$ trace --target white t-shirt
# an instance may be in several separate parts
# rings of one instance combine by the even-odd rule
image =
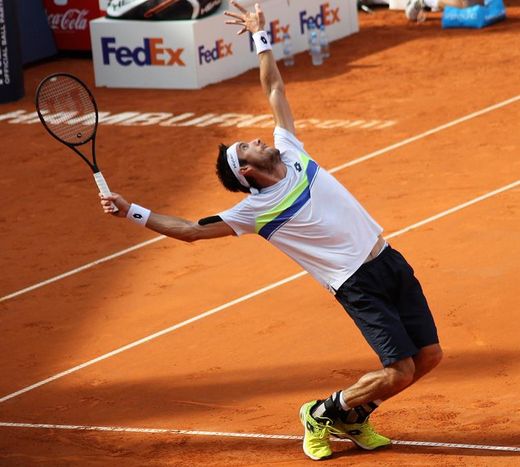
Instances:
[[[218,215],[239,235],[250,233],[258,233],[294,260],[333,293],[361,266],[374,246],[382,229],[352,195],[334,177],[321,167],[304,151],[302,143],[290,132],[277,126],[274,131],[274,146],[281,152],[281,159],[287,168],[287,175],[274,185],[261,189],[259,193],[249,196],[230,209]]]

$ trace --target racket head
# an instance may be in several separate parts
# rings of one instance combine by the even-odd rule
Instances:
[[[80,146],[95,138],[98,124],[98,111],[95,99],[88,87],[76,76],[66,73],[55,73],[44,78],[37,87],[35,98],[36,109],[41,122],[49,133],[55,138],[68,146]]]

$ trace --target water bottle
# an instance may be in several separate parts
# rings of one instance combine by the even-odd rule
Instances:
[[[292,44],[291,39],[288,33],[284,33],[283,38],[283,61],[285,66],[292,66],[295,64],[295,60],[293,52]]]
[[[320,27],[319,38],[323,59],[326,59],[330,57],[330,53],[329,40],[325,29],[325,25],[323,23]]]
[[[307,38],[309,54],[311,54],[311,41],[312,33],[315,29],[315,25],[313,20],[308,20],[307,27]]]
[[[318,31],[314,28],[310,34],[310,51],[313,65],[318,66],[323,64],[323,57],[320,43],[318,35]]]

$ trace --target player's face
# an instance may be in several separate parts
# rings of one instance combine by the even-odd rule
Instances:
[[[238,147],[238,150],[240,158],[246,161],[248,165],[261,169],[269,170],[281,161],[280,157],[280,153],[278,149],[269,146],[259,139],[255,139],[249,142],[241,142]]]

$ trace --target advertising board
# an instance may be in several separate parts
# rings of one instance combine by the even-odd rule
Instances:
[[[246,35],[237,36],[235,28],[225,24],[224,7],[216,13],[204,19],[179,21],[130,21],[101,18],[90,22],[91,41],[96,82],[96,86],[148,88],[195,89],[236,76],[259,65],[251,38]],[[266,29],[273,45],[273,54],[277,60],[283,57],[283,36],[287,33],[290,37],[293,50],[296,54],[308,49],[308,29],[311,22],[319,26],[324,25],[330,42],[358,31],[356,0],[302,0],[289,2],[285,0],[269,0],[261,3],[266,16]]]

